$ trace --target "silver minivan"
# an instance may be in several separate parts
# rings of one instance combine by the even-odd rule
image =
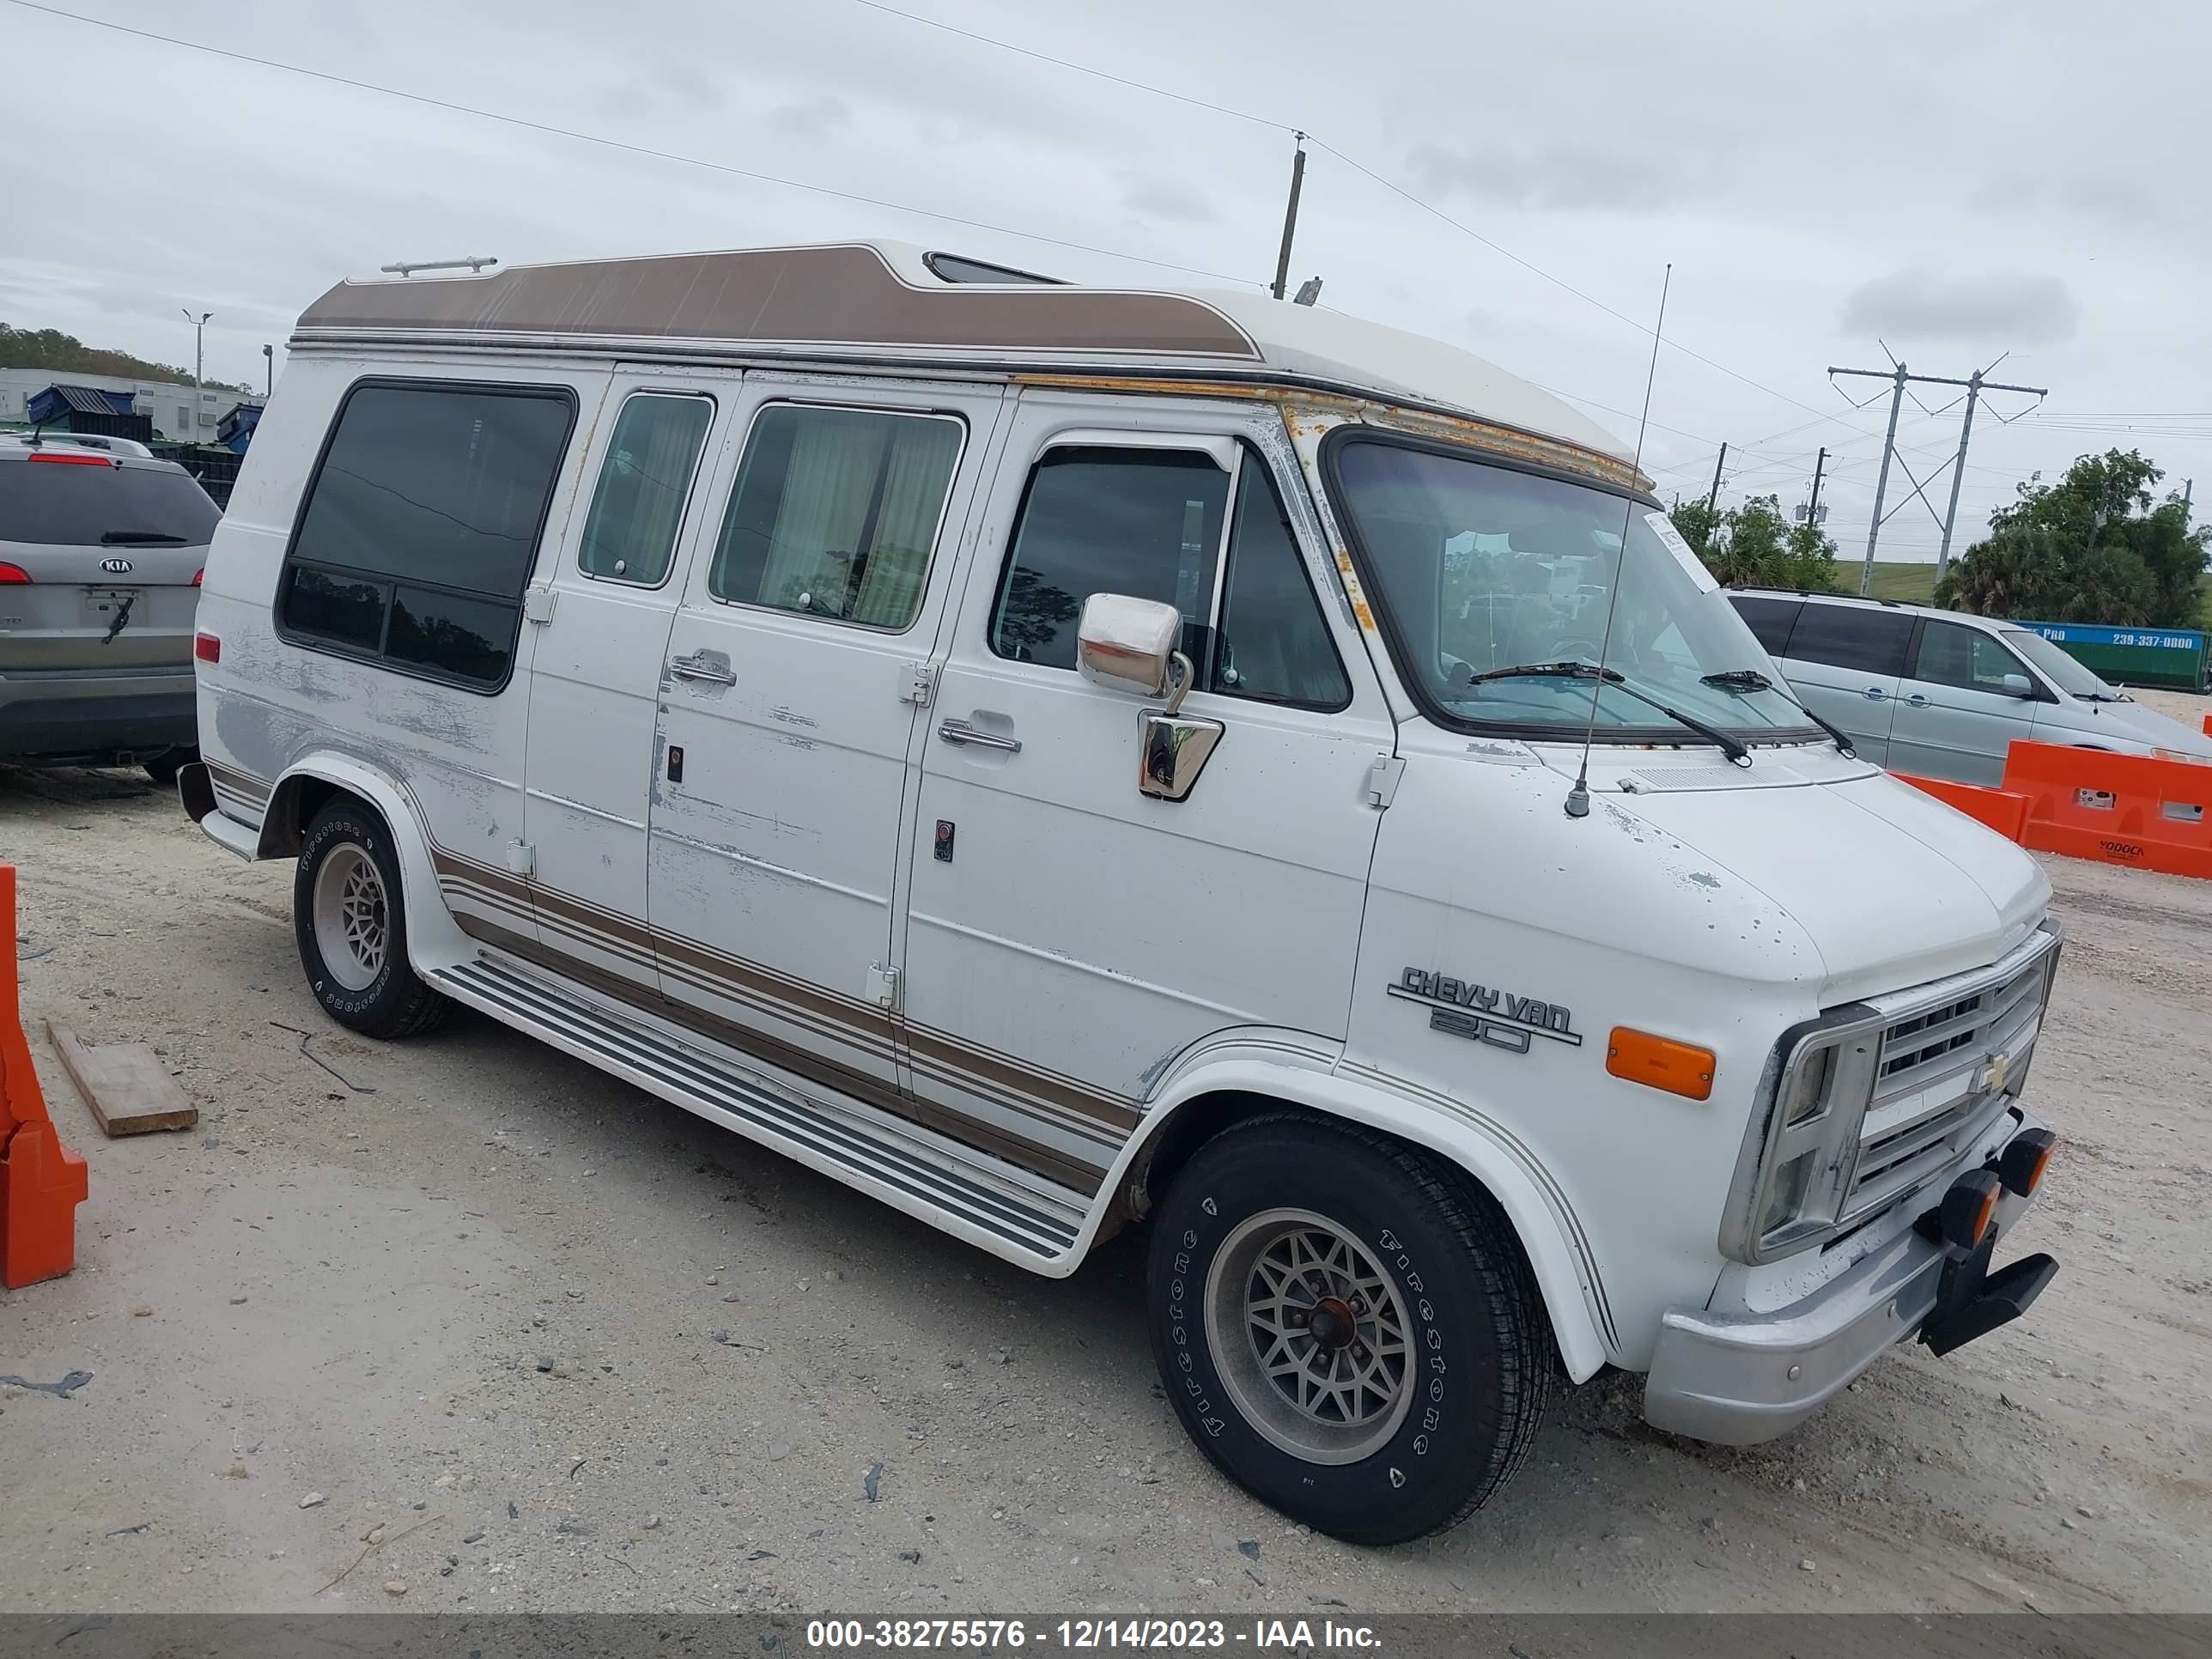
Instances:
[[[1897,772],[1989,786],[2001,782],[2008,744],[2023,739],[2145,755],[2161,752],[2212,763],[2212,739],[2136,702],[2032,629],[2002,620],[1878,600],[1748,590],[1730,594],[1733,602],[1808,708],[1847,732],[1863,757]]]

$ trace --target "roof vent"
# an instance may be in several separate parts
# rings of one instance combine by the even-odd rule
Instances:
[[[380,267],[382,272],[406,277],[417,271],[467,269],[473,274],[478,274],[483,268],[500,263],[495,256],[465,256],[458,258],[421,262],[399,261]]]
[[[952,284],[1025,284],[1066,285],[1066,280],[944,252],[932,252],[924,254],[924,264],[941,281]]]

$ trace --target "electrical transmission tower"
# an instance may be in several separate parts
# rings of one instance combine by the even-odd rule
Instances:
[[[1917,487],[1906,500],[1920,499],[1933,516],[1936,510],[1925,494],[1948,467],[1953,471],[1948,510],[1937,522],[1942,533],[1936,569],[1939,581],[1947,569],[1966,461],[1977,405],[1983,392],[2007,392],[2033,395],[2039,399],[2048,395],[2047,389],[1990,382],[1984,378],[2003,357],[1965,379],[1910,374],[1905,364],[1893,358],[1893,369],[1887,371],[1830,367],[1829,374],[1892,380],[1891,407],[1859,586],[1863,597],[1870,592],[1876,547],[1881,525],[1907,503],[1902,502],[1887,516],[1883,511],[1889,468],[1894,459]],[[1896,449],[1895,440],[1901,404],[1911,382],[1966,387],[1960,437],[1956,454],[1922,481]],[[1934,415],[1944,412],[1919,404],[1924,413]]]

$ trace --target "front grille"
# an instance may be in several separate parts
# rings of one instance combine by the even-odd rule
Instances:
[[[1981,984],[1970,978],[1944,986],[1935,1006],[1916,1007],[1884,1027],[1880,1042],[1874,1093],[1862,1127],[1858,1154],[1841,1217],[1847,1223],[1869,1215],[1954,1163],[1986,1131],[2024,1075],[2042,1017],[2051,969],[2048,951],[2038,951],[2027,963],[1999,964]],[[2003,1058],[2002,1076],[1991,1079],[1992,1060]]]

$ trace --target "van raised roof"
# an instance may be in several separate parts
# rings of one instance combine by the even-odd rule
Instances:
[[[1270,384],[1382,400],[1527,432],[1620,464],[1630,453],[1620,441],[1557,397],[1468,352],[1401,330],[1231,289],[1186,292],[1081,286],[1022,277],[1001,283],[945,280],[920,246],[878,241],[519,265],[482,275],[347,279],[324,294],[301,316],[293,347],[363,339],[556,346],[568,350],[796,356],[819,360],[956,363],[1125,377]]]

